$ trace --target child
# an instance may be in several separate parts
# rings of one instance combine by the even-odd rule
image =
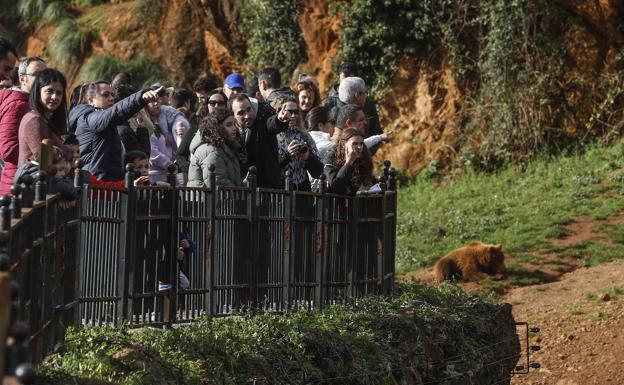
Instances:
[[[178,248],[177,259],[180,265],[179,272],[179,289],[188,289],[190,286],[190,282],[184,271],[188,271],[188,258],[196,251],[196,244],[188,231],[182,231],[180,234],[180,247]],[[159,291],[169,290],[172,286],[163,280],[159,280]]]
[[[64,208],[68,208],[74,204],[77,197],[77,192],[73,185],[66,177],[71,168],[65,154],[60,148],[56,146],[52,148],[52,163],[47,172],[54,177],[50,180],[49,189],[51,194],[59,193],[61,197],[60,207]],[[34,178],[35,174],[40,170],[40,152],[37,152],[32,155],[31,160],[27,160],[22,163],[15,174],[14,183],[23,185],[23,177],[29,175]]]

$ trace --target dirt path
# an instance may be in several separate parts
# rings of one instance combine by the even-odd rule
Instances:
[[[512,380],[512,385],[600,385],[609,384],[620,385],[624,384],[624,260],[589,268],[582,268],[563,275],[558,282],[512,289],[503,299],[513,305],[515,319],[519,321],[526,321],[541,328],[541,332],[532,339],[531,343],[541,345],[542,350],[532,354],[532,361],[539,362],[542,367],[526,375],[518,376]]]

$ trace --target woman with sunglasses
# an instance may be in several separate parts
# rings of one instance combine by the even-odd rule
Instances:
[[[18,164],[32,160],[32,155],[40,152],[42,139],[50,139],[53,145],[65,149],[61,137],[66,131],[67,123],[66,100],[65,93],[67,84],[64,75],[57,70],[48,68],[40,72],[34,82],[29,98],[30,111],[23,117],[18,131],[19,149]]]
[[[311,183],[308,176],[308,172],[314,178],[319,178],[323,170],[323,164],[320,159],[315,142],[305,128],[304,128],[296,98],[290,96],[286,96],[276,100],[278,114],[269,118],[266,125],[269,127],[277,125],[276,118],[282,122],[288,122],[289,126],[287,130],[277,135],[279,163],[282,171],[282,178],[289,170],[291,173],[293,188],[298,191],[311,191]]]
[[[199,100],[199,106],[194,118],[189,120],[199,122],[204,116],[208,115],[217,116],[227,111],[227,99],[221,88],[217,88],[207,93],[204,104]],[[188,181],[189,164],[191,153],[190,147],[194,137],[197,135],[198,129],[198,124],[191,124],[190,129],[186,131],[176,151],[176,162],[180,167],[183,174],[183,179],[185,183]]]

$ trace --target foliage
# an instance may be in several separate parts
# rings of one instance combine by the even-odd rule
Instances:
[[[246,0],[241,10],[242,24],[242,31],[247,37],[247,50],[244,62],[256,72],[265,67],[273,66],[280,70],[283,80],[288,79],[298,64],[307,61],[305,45],[297,19],[302,4],[299,0],[285,1],[259,0]]]
[[[430,265],[438,258],[472,240],[480,240],[487,243],[502,243],[505,253],[522,254],[537,252],[552,253],[565,256],[572,252],[591,265],[624,256],[621,243],[622,237],[616,234],[622,229],[614,226],[600,230],[618,244],[610,245],[591,239],[582,249],[575,245],[560,249],[553,248],[548,239],[565,236],[565,226],[579,215],[590,215],[597,219],[602,219],[616,215],[624,208],[624,202],[617,192],[621,187],[618,177],[624,169],[624,141],[620,140],[614,147],[606,148],[596,145],[589,147],[585,154],[555,159],[541,158],[529,163],[523,171],[513,167],[506,167],[493,174],[467,172],[458,179],[445,182],[440,185],[421,175],[408,186],[399,190],[398,247],[399,269],[403,271]]]
[[[47,46],[47,52],[50,56],[52,62],[62,70],[67,71],[72,65],[76,63],[89,52],[93,36],[90,32],[77,23],[72,19],[64,19],[53,32]]]
[[[17,8],[19,15],[29,23],[41,22],[46,23],[53,23],[70,17],[71,12],[68,6],[69,2],[65,0],[55,0],[51,1],[47,0],[19,0]]]
[[[509,308],[469,295],[452,285],[442,285],[436,288],[412,284],[400,287],[394,298],[367,297],[355,306],[333,306],[322,311],[301,311],[287,315],[246,313],[240,316],[204,319],[190,325],[167,330],[144,329],[133,332],[103,328],[86,328],[70,331],[63,346],[43,363],[39,373],[46,383],[71,383],[73,378],[103,380],[128,385],[154,383],[153,373],[160,373],[159,383],[200,384],[204,383],[233,384],[251,384],[256,380],[263,383],[294,385],[298,384],[327,383],[340,379],[350,384],[378,384],[401,383],[410,377],[436,381],[450,377],[470,382],[479,376],[489,362],[500,362],[501,357],[508,357],[519,346],[508,340],[501,345],[505,330],[515,336],[505,315]],[[139,363],[130,366],[120,356],[120,352],[130,350],[140,353],[133,358]],[[436,364],[432,367],[427,357],[432,350],[437,352]],[[144,355],[150,357],[149,361],[139,358]],[[442,358],[453,356],[453,361]]]
[[[457,145],[471,158],[461,156],[454,166],[493,171],[508,163],[523,164],[540,152],[561,154],[579,148],[598,136],[604,136],[610,144],[624,132],[624,87],[622,82],[624,71],[623,55],[619,55],[613,64],[607,63],[599,78],[593,79],[594,73],[570,68],[570,43],[561,37],[566,29],[585,28],[581,19],[562,17],[558,3],[542,0],[501,1],[424,0],[420,1],[392,0],[334,0],[332,10],[340,16],[342,30],[337,61],[352,61],[358,64],[373,97],[382,97],[401,59],[407,58],[424,62],[435,69],[440,61],[450,67],[463,95],[457,120],[459,141]]]
[[[143,54],[138,54],[126,63],[122,63],[109,54],[105,53],[93,56],[89,60],[82,68],[79,77],[80,81],[94,81],[100,79],[105,79],[110,80],[114,74],[122,70],[132,73],[137,87],[145,87],[156,82],[161,80],[162,76],[161,72],[157,65]]]

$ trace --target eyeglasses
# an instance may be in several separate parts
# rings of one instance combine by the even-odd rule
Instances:
[[[226,102],[224,101],[220,101],[210,100],[206,103],[209,104],[210,106],[221,105],[226,105]]]
[[[24,76],[30,76],[35,77],[41,72],[36,72],[32,73],[25,73]]]

